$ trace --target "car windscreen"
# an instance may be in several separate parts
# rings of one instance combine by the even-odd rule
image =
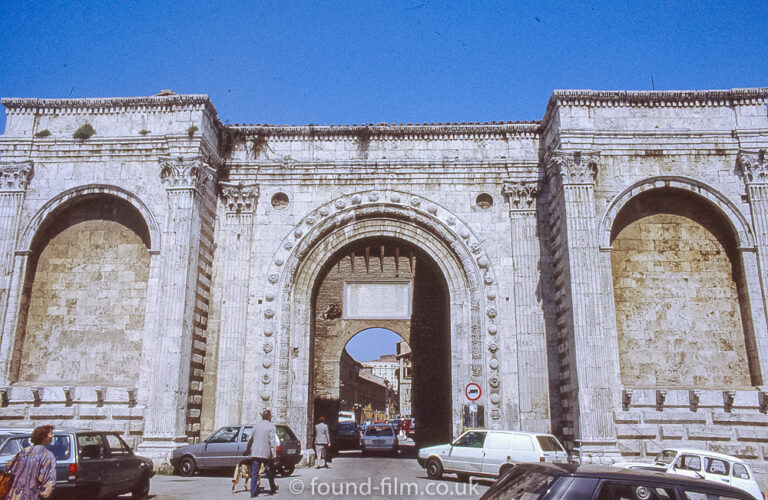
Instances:
[[[393,436],[394,432],[392,427],[387,425],[388,426],[368,426],[366,430],[366,436]]]
[[[557,479],[557,476],[534,471],[525,471],[513,470],[500,478],[492,488],[485,493],[484,498],[495,500],[509,499],[528,500],[537,500],[543,498]]]
[[[276,433],[278,438],[281,442],[287,440],[297,440],[297,438],[290,428],[287,426],[278,425],[280,426],[276,426]]]
[[[57,461],[69,460],[70,456],[71,441],[69,435],[54,435],[53,440],[46,448],[53,453]],[[31,446],[31,442],[29,441],[29,437],[19,437],[15,438],[10,438],[0,449],[0,455],[14,455],[24,448]]]
[[[341,432],[341,430],[349,432],[351,431],[355,431],[357,428],[357,424],[353,422],[341,422],[338,424],[338,428]]]
[[[543,451],[548,452],[563,452],[565,451],[557,440],[557,439],[552,436],[546,435],[537,435],[537,440]]]
[[[663,450],[655,456],[654,462],[658,464],[668,464],[672,463],[677,455],[677,452],[673,450]]]

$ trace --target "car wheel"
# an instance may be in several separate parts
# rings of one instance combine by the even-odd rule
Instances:
[[[469,479],[469,474],[463,473],[457,473],[457,477],[460,482],[467,482]]]
[[[426,466],[426,471],[428,478],[437,480],[441,478],[443,473],[443,468],[440,461],[438,459],[432,458],[427,461]]]
[[[150,479],[147,477],[143,477],[136,486],[131,492],[131,498],[138,500],[144,500],[148,498],[150,489]]]
[[[193,475],[196,471],[196,465],[194,459],[191,457],[184,457],[179,464],[179,474],[184,477],[189,477]]]
[[[292,475],[295,470],[295,466],[293,465],[289,465],[287,466],[281,467],[279,473],[281,477],[286,477]]]

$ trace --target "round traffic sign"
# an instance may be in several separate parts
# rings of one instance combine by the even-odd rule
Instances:
[[[482,389],[476,382],[471,382],[467,384],[465,390],[465,394],[468,400],[473,401],[477,401],[481,397],[482,393]]]

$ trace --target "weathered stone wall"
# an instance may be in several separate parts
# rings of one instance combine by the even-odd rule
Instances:
[[[33,282],[18,382],[45,385],[136,385],[144,326],[144,311],[150,258],[146,246],[132,230],[116,222],[103,220],[80,222],[52,238],[40,255]]]
[[[747,387],[751,385],[739,296],[734,271],[740,267],[733,237],[711,208],[684,193],[672,192],[639,198],[617,220],[611,255],[622,380],[626,387],[678,387],[706,389]]]

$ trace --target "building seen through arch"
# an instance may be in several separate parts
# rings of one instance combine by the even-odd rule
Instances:
[[[38,422],[121,430],[133,446],[162,463],[179,443],[203,439],[219,426],[253,421],[265,407],[291,426],[306,447],[316,418],[364,405],[416,418],[418,445],[445,442],[465,428],[468,408],[481,409],[486,428],[553,432],[585,463],[649,458],[663,447],[701,447],[741,456],[767,475],[764,430],[768,424],[768,141],[767,88],[697,91],[555,91],[536,122],[281,126],[224,125],[205,94],[97,99],[2,99],[8,117],[0,154],[0,425],[32,426]],[[403,339],[391,362],[389,389],[345,356],[349,339],[369,328],[386,328]],[[365,405],[346,381],[369,377]],[[87,139],[72,137],[87,122],[96,132]]]

